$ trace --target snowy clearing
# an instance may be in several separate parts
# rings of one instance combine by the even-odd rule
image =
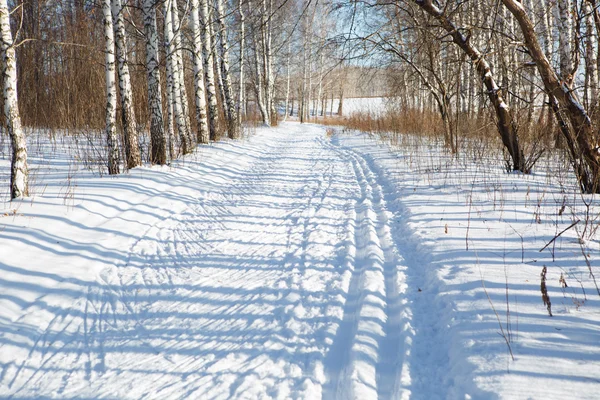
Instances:
[[[30,162],[37,170],[31,198],[1,205],[0,236],[0,398],[155,398],[458,399],[597,398],[600,387],[600,297],[588,271],[597,272],[599,246],[594,234],[583,233],[584,221],[567,231],[541,252],[546,244],[587,210],[565,170],[542,167],[530,176],[503,173],[499,162],[471,163],[440,156],[441,149],[422,145],[396,149],[360,133],[326,135],[325,127],[287,123],[273,129],[260,129],[248,139],[199,147],[195,154],[168,167],[141,167],[117,177],[101,177],[81,166],[81,157],[68,146],[39,140]],[[548,267],[548,289],[554,316],[549,316],[540,294],[540,274],[544,265]],[[0,186],[6,188],[9,161],[0,160]],[[561,273],[569,286],[561,289]],[[516,359],[512,362],[507,341]]]

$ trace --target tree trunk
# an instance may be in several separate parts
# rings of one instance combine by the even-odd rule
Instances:
[[[128,169],[141,165],[141,158],[138,140],[137,126],[133,104],[133,96],[128,61],[125,27],[123,15],[123,8],[121,0],[112,0],[112,9],[113,25],[115,34],[116,54],[118,62],[118,73],[120,96],[121,101],[124,145],[126,160],[126,165]]]
[[[238,139],[240,135],[240,131],[238,121],[235,102],[232,89],[229,67],[229,45],[227,39],[227,32],[223,7],[223,0],[216,0],[217,20],[219,28],[219,32],[221,52],[221,70],[223,82],[223,88],[225,100],[225,108],[228,121],[228,136],[232,139]]]
[[[238,10],[240,17],[240,22],[239,39],[240,43],[239,56],[239,89],[237,109],[238,123],[241,129],[242,115],[244,112],[244,106],[243,108],[244,100],[245,89],[244,74],[244,58],[246,41],[245,34],[246,36],[245,23],[245,15],[243,9],[243,0],[238,0]]]
[[[116,128],[117,95],[115,73],[115,47],[111,8],[111,0],[103,0],[102,7],[104,19],[104,26],[106,53],[105,52],[106,76],[106,91],[107,95],[106,110],[106,130],[108,153],[108,173],[112,175],[120,173],[119,166],[119,155],[118,140]]]
[[[210,139],[210,135],[207,117],[205,92],[203,59],[202,50],[202,39],[199,12],[199,0],[192,0],[191,9],[192,30],[193,40],[194,66],[195,99],[197,130],[197,141],[204,144],[208,143]]]
[[[1,32],[0,53],[2,60],[2,70],[4,78],[3,89],[4,110],[8,131],[11,141],[12,158],[11,159],[11,177],[10,196],[11,200],[16,198],[28,196],[28,173],[26,139],[22,127],[18,104],[17,91],[17,67],[15,49],[10,28],[10,21],[7,0],[0,0],[0,28]]]
[[[172,0],[172,13],[175,51],[175,56],[176,68],[175,79],[178,96],[175,101],[180,103],[181,110],[181,114],[177,121],[181,120],[183,132],[182,143],[185,139],[185,145],[182,150],[184,154],[192,153],[195,141],[192,136],[191,127],[189,116],[189,106],[184,74],[183,53],[181,35],[182,37],[182,28],[178,8],[177,0]]]
[[[595,32],[593,17],[594,11],[588,3],[585,3],[584,9],[586,15],[585,19],[586,33],[585,58],[586,74],[586,83],[587,83],[585,92],[588,99],[587,104],[588,110],[595,110],[597,105],[598,89],[597,53],[594,47],[598,45],[598,37]]]
[[[263,74],[261,71],[260,52],[259,50],[261,41],[259,42],[256,31],[256,27],[254,24],[252,27],[252,35],[254,46],[255,79],[254,85],[254,89],[256,96],[257,103],[259,110],[261,114],[263,125],[270,126],[270,120],[267,107],[266,107],[263,89]],[[251,9],[251,1],[249,0],[248,5],[249,9]]]
[[[557,0],[554,6],[555,17],[558,34],[559,35],[558,40],[559,56],[560,68],[559,76],[561,80],[565,81],[570,87],[574,78],[572,74],[571,44],[572,42],[572,25],[570,16],[571,8],[571,0]]]
[[[173,23],[173,0],[165,0],[164,5],[165,24],[164,25],[166,46],[167,82],[167,90],[171,93],[171,97],[170,101],[180,141],[180,149],[183,154],[189,154],[192,150],[188,138],[187,126],[182,103],[182,96],[180,76],[178,68],[178,59]]]
[[[150,132],[151,142],[150,163],[163,165],[167,163],[166,140],[163,122],[162,99],[160,80],[157,25],[156,18],[155,0],[144,0],[143,4],[144,22],[146,38],[146,64],[148,87],[148,107],[150,115]]]
[[[287,66],[286,64],[286,84],[285,101],[284,116],[283,121],[286,121],[288,116],[289,101],[290,91],[290,84],[291,76],[290,71],[291,49],[291,44],[292,42],[291,37],[288,41]]]
[[[214,71],[214,61],[212,43],[212,39],[210,29],[211,17],[208,6],[208,0],[200,0],[200,17],[203,28],[203,38],[204,68],[208,107],[208,121],[211,140],[217,140],[219,136],[218,127],[219,122],[217,96],[216,91]]]

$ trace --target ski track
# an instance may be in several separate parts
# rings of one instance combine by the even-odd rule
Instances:
[[[126,262],[103,268],[96,283],[84,288],[68,310],[54,306],[42,296],[31,305],[29,313],[53,313],[47,326],[37,327],[34,341],[16,345],[28,347],[27,357],[3,366],[0,376],[0,397],[221,398],[288,398],[371,399],[442,398],[441,387],[434,368],[443,369],[445,360],[433,359],[426,352],[427,340],[438,340],[435,320],[419,321],[408,286],[424,285],[425,273],[416,260],[405,260],[401,250],[410,245],[409,232],[400,225],[401,213],[388,207],[392,194],[374,161],[326,137],[322,128],[287,124],[245,149],[248,167],[240,171],[228,170],[225,180],[216,183],[218,190],[198,191],[196,197],[151,224],[128,246]],[[413,347],[424,361],[437,363],[423,371],[410,367],[417,362],[411,355]],[[413,343],[420,327],[433,329],[420,343]],[[212,177],[199,174],[198,189]],[[429,374],[415,382],[414,371]],[[14,325],[26,325],[27,314]],[[430,378],[429,385],[417,383]]]

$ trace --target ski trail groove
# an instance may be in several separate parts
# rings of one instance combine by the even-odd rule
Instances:
[[[343,320],[331,351],[331,359],[342,359],[341,368],[330,363],[330,376],[329,397],[340,399],[402,399],[410,397],[410,373],[403,357],[404,347],[411,338],[402,336],[402,330],[410,326],[410,311],[401,309],[408,301],[403,296],[406,291],[406,268],[395,244],[390,225],[392,214],[387,208],[382,186],[376,174],[362,156],[351,150],[330,144],[332,149],[352,164],[357,183],[360,188],[360,196],[355,205],[354,221],[349,227],[349,235],[351,244],[348,248],[347,262],[353,265],[353,273],[348,291]]]

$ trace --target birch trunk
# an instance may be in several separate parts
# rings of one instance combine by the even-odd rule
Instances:
[[[173,27],[175,51],[176,71],[175,78],[178,89],[178,96],[175,101],[179,100],[181,105],[181,118],[184,125],[183,126],[186,144],[183,149],[184,154],[190,153],[193,151],[194,141],[191,131],[191,127],[189,117],[189,106],[184,74],[183,53],[181,35],[182,26],[180,21],[177,0],[172,0],[172,9]]]
[[[593,10],[587,1],[584,5],[585,15],[586,42],[585,47],[585,57],[586,79],[585,95],[586,99],[585,103],[589,111],[595,108],[597,104],[598,88],[598,71],[596,68],[597,64],[595,46],[598,46],[597,38],[594,26],[593,16]]]
[[[547,58],[550,58],[551,53],[552,41],[551,11],[546,0],[541,0],[536,3],[536,11],[538,15],[539,22],[539,35],[543,40],[543,44],[544,52]],[[540,114],[539,119],[540,122],[550,123],[553,121],[552,116],[552,108],[550,104],[550,98],[546,95],[545,105]],[[543,121],[545,117],[546,121]]]
[[[210,140],[217,140],[219,135],[218,128],[218,108],[214,72],[213,68],[214,64],[213,50],[212,43],[212,39],[209,25],[211,20],[211,16],[209,12],[208,0],[200,0],[200,18],[203,28],[202,34],[203,39],[204,67],[205,78],[208,107],[208,121],[210,136]]]
[[[197,131],[197,139],[199,143],[205,144],[209,142],[210,138],[206,109],[203,60],[202,49],[202,42],[201,33],[202,29],[200,25],[199,12],[199,0],[192,0],[191,13],[193,41],[194,63],[195,104],[196,108]]]
[[[223,88],[225,100],[225,108],[228,121],[228,138],[235,139],[239,138],[240,129],[239,128],[238,121],[231,83],[229,61],[229,45],[227,39],[227,31],[226,27],[222,0],[216,0],[217,21],[219,28],[219,32],[221,52],[221,69],[223,84]]]
[[[271,125],[272,124],[276,124],[277,117],[275,109],[274,96],[274,80],[272,62],[272,31],[271,27],[272,5],[272,0],[269,0],[267,9],[266,10],[266,15],[267,15],[265,31],[266,32],[265,53],[265,65],[266,71],[265,78],[267,98],[267,106]]]
[[[144,24],[146,39],[146,65],[148,85],[148,107],[150,115],[150,131],[151,143],[150,162],[153,164],[165,165],[167,161],[166,146],[166,140],[163,122],[162,99],[160,79],[158,43],[158,37],[156,17],[155,0],[144,0],[143,4]]]
[[[590,4],[592,9],[592,13],[596,34],[596,72],[598,76],[600,69],[600,10],[598,9],[598,5],[596,0],[587,0]],[[597,93],[593,100],[596,105],[598,104],[598,97],[597,99],[598,94]],[[598,84],[596,86],[598,89]]]
[[[211,17],[211,23],[209,24],[211,39],[212,37],[212,48],[214,64],[214,71],[216,79],[216,86],[219,97],[220,103],[226,123],[227,123],[227,111],[225,101],[225,97],[221,65],[222,61],[221,57],[217,49],[218,40],[215,32],[214,21],[213,22],[214,17]]]
[[[175,129],[174,104],[175,100],[174,87],[173,57],[174,49],[172,27],[171,8],[169,2],[172,0],[166,0],[163,2],[164,26],[164,38],[166,74],[167,110],[167,125],[169,153],[170,160],[176,158],[175,145]]]
[[[182,95],[178,68],[177,55],[177,51],[173,25],[173,0],[168,0],[164,2],[164,9],[165,21],[164,25],[167,54],[166,65],[167,63],[167,90],[171,93],[171,97],[170,101],[173,113],[175,123],[178,132],[180,143],[180,149],[183,154],[191,153],[190,145],[188,138],[187,125],[185,121],[184,112],[182,104]]]
[[[10,196],[11,200],[16,198],[28,196],[28,170],[27,159],[26,138],[22,128],[18,105],[17,90],[17,67],[15,50],[10,27],[10,14],[8,8],[7,0],[0,0],[0,24],[1,36],[0,41],[0,55],[2,59],[4,111],[5,115],[7,128],[11,141],[12,158],[11,159],[11,171]]]
[[[102,7],[104,22],[105,44],[105,52],[106,76],[105,74],[107,99],[106,106],[106,130],[108,153],[108,173],[112,175],[120,173],[119,166],[119,155],[118,140],[116,128],[117,95],[115,73],[115,47],[111,8],[111,0],[103,0]]]
[[[263,125],[270,126],[270,119],[268,114],[268,110],[265,104],[263,89],[263,74],[261,71],[262,67],[260,62],[259,47],[261,43],[258,40],[256,32],[256,26],[252,26],[252,30],[254,46],[254,54],[255,70],[256,74],[255,79],[255,92],[257,100],[258,107],[262,117]],[[251,10],[251,3],[252,2],[248,1],[248,6]]]
[[[560,65],[559,74],[560,79],[566,82],[570,87],[573,81],[571,56],[572,50],[571,46],[572,32],[572,25],[570,16],[571,4],[571,0],[557,0],[554,8],[556,24],[559,37],[558,43],[559,53],[559,61]]]
[[[316,99],[315,115],[315,119],[317,119],[319,114],[319,102],[321,101],[322,89],[323,76],[324,58],[324,53],[322,50],[324,46],[324,39],[321,44],[321,53],[319,57],[319,65],[318,63],[319,76],[318,89]]]
[[[125,27],[123,15],[123,6],[121,0],[112,0],[112,12],[114,33],[116,48],[116,53],[118,64],[118,73],[120,97],[121,100],[124,147],[126,159],[126,165],[128,169],[141,165],[141,157],[138,140],[137,126],[133,104],[133,95],[131,85],[131,81],[127,57],[127,49]]]
[[[240,40],[239,61],[238,59],[240,69],[239,74],[239,88],[237,109],[238,123],[241,128],[242,117],[243,112],[244,114],[244,109],[243,105],[244,101],[245,86],[244,79],[244,66],[245,38],[246,33],[245,30],[245,15],[243,9],[243,0],[238,0],[238,10],[240,17],[240,30],[239,32]]]
[[[286,121],[288,116],[289,99],[290,91],[290,84],[291,76],[290,71],[291,49],[291,44],[292,42],[291,37],[288,42],[287,64],[286,67],[286,84],[285,101],[284,116],[283,121]]]

